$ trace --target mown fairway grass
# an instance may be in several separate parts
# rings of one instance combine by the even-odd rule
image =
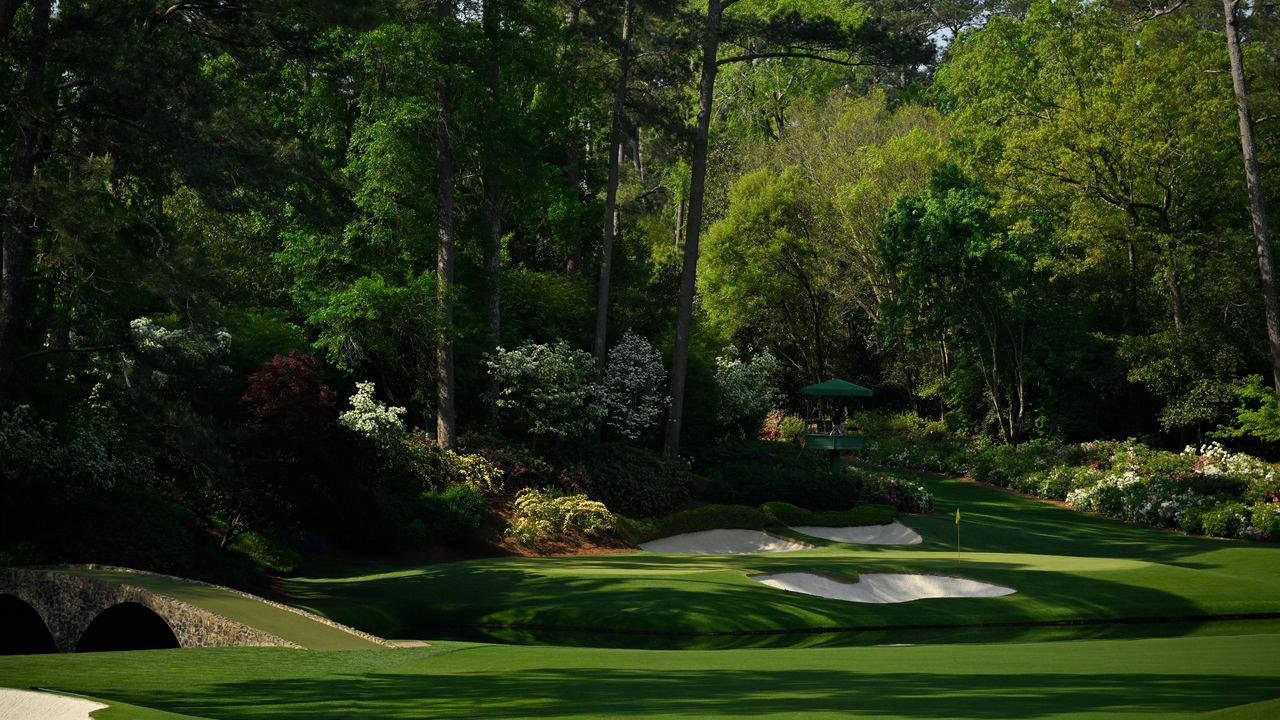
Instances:
[[[937,494],[937,513],[900,519],[920,532],[926,541],[918,546],[854,546],[813,539],[815,549],[774,555],[711,557],[638,553],[547,558],[505,558],[412,567],[352,568],[285,582],[299,604],[343,622],[390,637],[434,637],[480,626],[507,628],[494,637],[556,642],[563,636],[550,630],[590,633],[597,644],[681,647],[707,646],[688,634],[746,634],[731,643],[721,638],[716,647],[795,644],[795,637],[769,637],[768,632],[978,625],[1027,627],[1047,623],[1102,623],[1280,614],[1280,546],[1199,538],[1125,525],[966,482],[930,476],[922,478]],[[962,576],[1013,587],[1018,593],[1001,598],[937,599],[887,605],[849,603],[783,592],[757,584],[750,574],[806,571],[855,580],[859,572],[926,572]],[[954,508],[962,509],[961,556],[956,555]]]
[[[442,643],[434,648],[331,652],[248,649],[179,650],[54,657],[0,658],[0,684],[51,686],[191,717],[233,720],[453,718],[911,718],[1189,718],[1201,713],[1276,699],[1280,674],[1279,633],[1270,634],[1024,644],[718,651],[656,651]],[[162,720],[121,706],[99,714],[101,720]]]
[[[927,477],[939,497],[937,514],[903,518],[927,538],[921,546],[869,548],[822,542],[813,550],[773,556],[709,558],[638,553],[564,558],[513,558],[417,567],[358,569],[288,582],[303,603],[366,630],[402,637],[431,637],[432,629],[475,622],[527,623],[523,640],[544,641],[557,636],[544,628],[563,624],[596,633],[569,637],[584,644],[599,641],[605,631],[659,632],[663,644],[694,648],[707,639],[678,634],[692,632],[765,632],[727,638],[736,650],[653,650],[434,642],[434,647],[330,652],[235,648],[0,658],[0,686],[59,688],[118,703],[97,716],[104,720],[347,718],[848,718],[1270,718],[1280,716],[1280,620],[1255,617],[1280,611],[1280,547],[1179,536],[1094,518],[964,482]],[[878,606],[841,603],[771,590],[746,579],[746,575],[786,568],[849,576],[875,569],[946,572],[1012,585],[1020,592],[1003,598],[922,601]],[[1253,620],[1152,625],[1132,620],[1248,614]],[[962,508],[964,556],[954,557],[955,505]],[[881,628],[874,631],[828,634],[811,632],[822,627]],[[615,635],[602,642],[648,644],[644,636]],[[904,647],[838,646],[851,643],[920,643]],[[1093,636],[1130,638],[1032,642]],[[1063,620],[1092,625],[1036,625]]]

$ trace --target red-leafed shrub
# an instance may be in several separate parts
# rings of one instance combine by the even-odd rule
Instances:
[[[312,356],[291,353],[287,356],[278,354],[249,376],[248,386],[241,399],[256,430],[268,432],[289,438],[313,436],[329,428],[336,420],[336,394],[320,381],[318,362]]]
[[[246,529],[269,530],[304,520],[314,506],[321,505],[336,477],[350,478],[351,472],[342,466],[351,453],[343,451],[346,435],[337,424],[337,397],[321,380],[319,363],[309,355],[293,354],[276,356],[251,374],[241,401],[246,431],[237,447],[237,481],[218,488],[217,514],[224,523],[224,543]]]

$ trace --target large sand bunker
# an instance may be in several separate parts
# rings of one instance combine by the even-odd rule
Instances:
[[[640,544],[640,549],[654,553],[719,555],[732,554],[778,553],[808,549],[812,546],[757,530],[733,529],[716,529],[667,537]]]
[[[802,534],[834,541],[855,544],[884,544],[905,545],[920,544],[923,538],[914,530],[895,520],[890,523],[881,525],[842,527],[808,526],[791,526],[791,530]]]
[[[69,697],[48,693],[4,688],[0,688],[0,720],[29,720],[37,717],[43,720],[89,720],[91,712],[108,707],[104,704],[84,699]]]
[[[858,583],[848,583],[809,573],[781,573],[750,576],[755,580],[769,586],[789,591],[847,601],[869,603],[896,603],[928,598],[995,597],[1015,593],[1014,589],[963,578],[936,575],[872,573],[861,574]]]

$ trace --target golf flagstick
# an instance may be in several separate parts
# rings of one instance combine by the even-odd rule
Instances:
[[[956,525],[956,544],[957,560],[960,560],[960,527],[961,513],[958,507],[956,509],[955,521]]]

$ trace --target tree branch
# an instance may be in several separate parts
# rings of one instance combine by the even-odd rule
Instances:
[[[1171,14],[1181,9],[1187,4],[1187,0],[1178,0],[1164,7],[1157,7],[1157,3],[1152,0],[1148,2],[1148,9],[1149,13],[1135,18],[1135,23],[1141,23],[1151,21],[1164,16]],[[1239,4],[1237,0],[1235,4]]]
[[[649,196],[659,192],[666,191],[664,192],[674,193],[673,189],[666,185],[658,185],[641,193],[632,199],[631,202],[637,202],[644,199]]]
[[[783,58],[810,59],[850,67],[877,65],[875,61],[861,61],[843,60],[813,52],[799,51],[778,51],[772,52],[747,53],[717,60],[717,66],[722,66],[730,63],[760,59]]]
[[[98,352],[108,350],[113,350],[122,347],[118,344],[83,347],[58,347],[46,348],[23,355],[15,359],[19,361],[45,355],[64,353],[85,353]]]

